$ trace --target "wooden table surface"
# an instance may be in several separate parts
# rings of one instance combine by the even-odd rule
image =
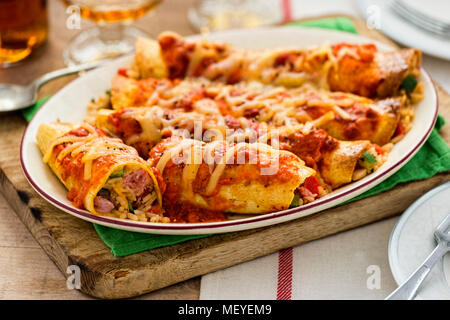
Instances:
[[[67,290],[65,278],[45,253],[16,215],[0,193],[0,299],[93,299],[76,290]],[[45,73],[63,67],[62,50],[69,40],[81,30],[70,30],[66,28],[66,20],[68,15],[61,0],[49,0],[49,16],[50,28],[49,41],[37,55],[17,66],[7,69],[0,69],[0,82],[24,84]],[[195,30],[191,28],[187,18],[187,9],[193,4],[193,0],[164,0],[154,13],[149,14],[136,22],[136,26],[147,32],[152,38],[165,30],[172,30],[184,35],[194,34]],[[199,277],[140,297],[137,299],[198,299],[200,283]],[[82,30],[93,25],[89,21],[82,20]],[[45,86],[42,90],[45,95]]]
[[[45,253],[16,215],[0,193],[0,299],[92,299],[77,290],[67,290],[65,278]],[[69,40],[81,30],[70,30],[66,28],[66,20],[68,16],[65,12],[65,8],[61,0],[49,0],[50,33],[48,42],[38,55],[18,66],[12,68],[0,70],[0,83],[4,82],[24,84],[44,73],[63,67],[62,50]],[[153,13],[137,21],[136,25],[149,33],[150,37],[156,37],[161,31],[172,30],[184,35],[195,34],[187,19],[187,9],[193,4],[194,0],[164,0],[163,4]],[[200,279],[195,278],[176,285],[156,291],[137,298],[140,299],[199,299]],[[93,25],[89,21],[82,20],[82,30]],[[46,91],[53,92],[44,86],[40,95],[46,95]],[[54,82],[51,87],[55,87]]]

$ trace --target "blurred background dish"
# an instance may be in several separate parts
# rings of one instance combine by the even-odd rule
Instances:
[[[448,10],[445,12],[450,12],[450,2],[445,2],[441,0],[437,1],[438,6],[430,6],[434,9],[428,10],[430,14],[426,14],[425,11],[421,11],[417,10],[411,5],[417,2],[412,1],[407,3],[401,0],[393,0],[391,6],[394,11],[401,17],[414,24],[419,27],[436,34],[450,39],[450,24],[445,23],[445,21],[436,18],[432,15],[434,11],[438,12],[441,10]]]
[[[0,3],[0,68],[10,66],[25,59],[38,50],[47,39],[48,31],[47,0],[40,1],[34,0],[2,0]]]
[[[450,196],[450,181],[428,192],[409,207],[402,215],[392,232],[389,244],[389,262],[394,278],[399,285],[403,283],[421,264],[424,260],[432,251],[436,245],[433,235],[434,230],[439,223],[449,214],[448,199]],[[431,271],[424,283],[419,289],[416,299],[450,299],[450,287],[448,282],[450,275],[450,255],[447,254]]]
[[[354,2],[368,21],[377,23],[372,23],[371,28],[379,28],[381,31],[394,40],[408,47],[415,47],[432,56],[448,60],[450,60],[450,37],[445,30],[445,20],[438,20],[434,17],[441,16],[437,11],[446,12],[445,8],[449,6],[448,0],[430,0],[426,1],[427,11],[417,13],[417,9],[424,4],[417,5],[418,1],[381,0],[358,0]],[[429,14],[434,11],[434,15]]]
[[[141,37],[149,37],[147,34],[131,25],[135,20],[152,11],[160,4],[162,0],[63,0],[67,7],[67,13],[78,14],[83,18],[93,21],[97,24],[95,27],[84,30],[74,38],[70,42],[64,52],[64,61],[67,66],[76,65],[98,60],[116,57],[133,51],[136,38]]]
[[[197,0],[193,6],[188,10],[188,17],[190,22],[194,28],[202,33],[229,29],[248,28],[272,25],[280,22],[283,10],[285,11],[289,10],[290,0],[273,1],[261,0]]]
[[[428,19],[437,23],[445,25],[450,27],[450,2],[447,0],[433,0],[429,1],[419,0],[407,0],[409,1],[401,0],[396,0],[399,4],[413,12],[417,15],[422,15]]]

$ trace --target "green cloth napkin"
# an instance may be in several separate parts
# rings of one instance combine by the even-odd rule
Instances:
[[[150,234],[126,231],[107,227],[98,224],[94,224],[94,227],[97,232],[106,245],[111,248],[113,255],[117,257],[121,256],[125,256],[143,251],[171,245],[187,241],[192,239],[196,239],[211,236],[209,235],[168,235]]]
[[[347,32],[357,34],[356,28],[352,20],[348,18],[344,17],[338,17],[334,18],[317,19],[299,22],[292,22],[285,25],[288,26],[293,26],[310,27],[335,30]]]
[[[397,184],[416,180],[427,179],[438,173],[450,170],[450,147],[443,141],[438,132],[441,129],[445,122],[443,117],[439,115],[435,127],[426,142],[414,157],[396,173],[386,180],[368,191],[346,202],[350,202],[374,195],[392,188]],[[95,229],[100,237],[111,250],[115,257],[124,256],[143,251],[171,245],[195,239],[206,237],[211,235],[162,235],[138,233],[115,229],[94,224]],[[356,29],[353,23],[350,19],[343,17],[331,18],[288,24],[291,26],[299,26],[316,27],[337,30],[353,33],[357,33]],[[47,99],[47,98],[41,100],[34,105],[23,111],[24,118],[29,122],[34,114]]]
[[[30,122],[32,118],[35,114],[40,108],[50,97],[48,96],[37,101],[36,103],[29,107],[21,111],[23,116],[27,122]]]

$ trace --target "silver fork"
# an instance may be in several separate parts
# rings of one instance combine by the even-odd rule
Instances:
[[[435,230],[434,235],[437,245],[430,255],[426,259],[423,263],[405,282],[386,298],[386,300],[412,300],[415,296],[419,287],[434,266],[450,249],[450,213],[438,226]]]
[[[90,63],[76,66],[57,70],[45,74],[29,84],[24,86],[11,84],[0,84],[0,112],[11,111],[25,108],[36,102],[38,90],[46,83],[51,80],[82,71],[93,69],[99,66],[99,65],[105,61],[97,61]]]

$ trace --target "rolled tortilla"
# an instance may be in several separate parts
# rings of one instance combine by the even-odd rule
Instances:
[[[401,111],[405,104],[405,100],[399,97],[374,100],[347,93],[337,92],[331,92],[310,87],[299,89],[289,89],[282,87],[267,86],[256,83],[242,83],[234,85],[221,85],[216,82],[186,80],[180,81],[173,81],[151,78],[143,80],[136,80],[117,75],[112,81],[112,107],[117,110],[133,107],[145,107],[158,106],[167,109],[179,109],[207,114],[214,110],[220,111],[221,116],[227,116],[248,121],[254,118],[261,122],[265,122],[273,126],[281,126],[294,123],[303,123],[309,121],[317,121],[315,125],[326,130],[332,136],[341,140],[369,140],[374,143],[381,145],[388,143],[394,134],[400,121]]]
[[[342,185],[352,182],[354,173],[357,168],[358,162],[362,155],[370,149],[371,145],[369,141],[340,141],[338,145],[335,149],[324,153],[320,165],[320,173],[323,178],[332,188],[336,188]]]
[[[154,205],[161,205],[161,195],[158,183],[152,170],[146,161],[140,158],[136,150],[124,144],[121,140],[108,137],[104,132],[97,128],[88,124],[75,125],[66,123],[55,122],[39,126],[36,138],[39,147],[44,156],[43,160],[47,163],[55,174],[68,190],[68,199],[78,208],[87,210],[96,215],[106,215],[143,221],[147,221],[151,218],[155,221],[164,221],[164,219],[154,219]],[[135,215],[135,211],[142,210],[141,216]]]
[[[154,77],[160,77],[159,73],[153,70],[165,69],[169,78],[201,77],[231,83],[242,81],[256,80],[265,83],[293,87],[298,87],[307,82],[317,84],[323,88],[366,96],[380,98],[393,96],[397,94],[404,79],[409,75],[416,77],[420,76],[421,52],[416,49],[400,49],[387,52],[379,51],[375,44],[355,44],[341,43],[330,45],[325,44],[321,46],[306,49],[302,48],[283,48],[260,50],[251,50],[238,48],[228,44],[210,42],[203,39],[189,42],[174,32],[162,32],[156,41],[148,39],[140,39],[136,55],[136,64],[139,68],[139,74]]]
[[[98,112],[96,119],[96,126],[109,133],[122,139],[126,144],[134,147],[142,157],[146,159],[151,149],[164,138],[174,135],[189,137],[194,133],[194,128],[196,124],[201,124],[197,132],[201,135],[206,130],[212,130],[224,137],[226,132],[227,127],[224,122],[221,115],[217,112],[216,116],[212,117],[206,115],[195,111],[185,112],[179,109],[175,110],[161,108],[157,106],[151,107],[128,108],[117,111],[105,109]]]
[[[357,45],[342,43],[333,46],[333,55],[338,58],[336,65],[330,71],[328,75],[328,82],[331,90],[347,92],[369,97],[376,97],[381,98],[393,96],[397,94],[404,79],[409,75],[416,77],[420,76],[421,56],[421,51],[417,49],[410,49],[408,48],[385,52],[378,51],[375,45],[370,44],[362,45]]]
[[[315,169],[318,173],[318,175],[332,190],[356,180],[360,179],[366,175],[371,173],[380,167],[387,160],[387,154],[377,145],[373,144],[366,140],[348,141],[337,140],[329,135],[322,129],[298,125],[300,126],[278,128],[259,138],[259,142],[270,141],[274,137],[278,137],[280,149],[290,151],[305,161],[307,166]],[[365,154],[369,158],[370,163],[361,160]],[[355,172],[360,172],[356,176]]]
[[[368,140],[375,144],[382,145],[388,144],[394,135],[401,117],[402,98],[389,98],[376,101],[370,100],[360,100],[349,106],[340,108],[337,104],[325,107],[320,104],[320,99],[317,104],[311,103],[304,109],[314,120],[315,124],[318,128],[323,129],[331,136],[337,139],[349,141]],[[351,98],[351,94],[346,97]],[[331,111],[332,116],[328,116]]]
[[[136,54],[131,70],[133,71],[135,78],[145,78],[152,77],[163,78],[168,76],[168,72],[167,68],[163,60],[160,47],[158,43],[154,41],[150,41],[144,38],[139,38],[136,40],[135,47]]]
[[[363,169],[358,166],[359,160],[364,152],[370,152],[375,157],[376,166],[366,168],[366,174],[370,173],[380,166],[385,160],[374,151],[376,145],[367,140],[348,141],[336,139],[324,130],[313,126],[311,122],[294,126],[268,127],[263,131],[253,130],[249,131],[241,130],[242,135],[233,136],[239,141],[249,141],[248,137],[257,137],[258,142],[272,144],[272,137],[278,137],[280,149],[291,152],[305,161],[307,166],[316,170],[325,183],[333,189],[356,180],[352,177],[356,170]],[[179,111],[173,120],[165,120],[163,114],[171,115],[174,110],[164,110],[158,107],[126,108],[120,111],[102,110],[97,117],[97,126],[120,137],[128,144],[136,148],[141,156],[146,159],[151,149],[163,138],[175,135],[175,128],[188,128],[186,138],[194,134],[194,121],[199,121],[204,129],[214,128],[223,139],[230,138],[223,133],[227,130],[226,122],[220,117],[215,121],[201,114],[187,113]],[[338,129],[342,129],[341,121],[335,121]]]
[[[164,194],[164,202],[166,207],[175,204],[179,209],[186,203],[197,208],[221,212],[230,212],[246,214],[259,214],[281,210],[289,208],[297,189],[304,183],[307,178],[315,175],[315,171],[305,166],[303,161],[290,152],[277,150],[265,144],[256,144],[241,143],[233,145],[228,145],[221,141],[206,143],[195,140],[172,137],[164,140],[153,148],[148,161],[162,176],[166,185],[166,190]],[[186,212],[174,212],[169,209],[165,212],[173,219],[187,220]]]

